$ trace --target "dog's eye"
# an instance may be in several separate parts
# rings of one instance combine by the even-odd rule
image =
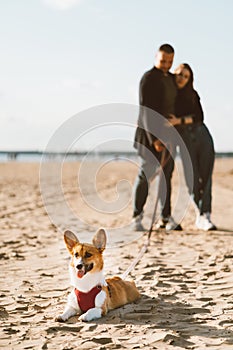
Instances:
[[[77,252],[74,254],[77,259],[79,256],[79,254]]]
[[[85,258],[89,258],[93,255],[91,253],[87,252],[85,254]]]

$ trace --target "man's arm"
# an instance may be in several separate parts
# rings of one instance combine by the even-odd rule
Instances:
[[[159,84],[156,78],[153,74],[146,73],[143,77],[140,83],[140,125],[139,125],[145,132],[148,140],[151,146],[153,146],[155,141],[158,139],[158,135],[160,135],[160,131],[163,123],[163,119],[161,115],[158,114],[158,112],[161,108],[161,88],[159,88]]]

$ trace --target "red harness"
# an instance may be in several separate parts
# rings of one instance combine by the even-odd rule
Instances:
[[[93,288],[88,292],[86,293],[80,291],[75,288],[74,290],[77,298],[77,301],[82,312],[85,312],[89,310],[90,309],[95,307],[95,297],[99,294],[102,289],[102,287],[101,286],[97,286]]]

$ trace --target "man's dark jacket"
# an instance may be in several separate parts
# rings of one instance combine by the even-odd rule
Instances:
[[[164,127],[164,121],[162,117],[165,113],[164,91],[163,78],[164,80],[163,72],[155,67],[145,73],[142,78],[140,82],[139,98],[140,106],[140,110],[138,120],[138,124],[135,135],[134,143],[134,147],[138,150],[138,154],[144,158],[148,154],[148,150],[152,152],[152,154],[158,156],[158,154],[155,150],[153,144],[154,141],[159,138],[165,141],[167,137],[167,128]],[[172,75],[171,72],[167,74]]]

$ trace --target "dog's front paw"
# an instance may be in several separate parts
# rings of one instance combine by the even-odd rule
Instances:
[[[65,322],[65,321],[62,316],[63,315],[60,315],[56,317],[55,320],[57,322]]]
[[[102,313],[100,308],[91,308],[93,309],[89,309],[86,313],[82,314],[79,318],[80,321],[82,321],[86,322],[91,321],[95,319],[97,319],[101,317]]]
[[[86,322],[90,321],[90,319],[88,317],[87,313],[83,313],[85,314],[80,315],[78,319],[79,321]]]

